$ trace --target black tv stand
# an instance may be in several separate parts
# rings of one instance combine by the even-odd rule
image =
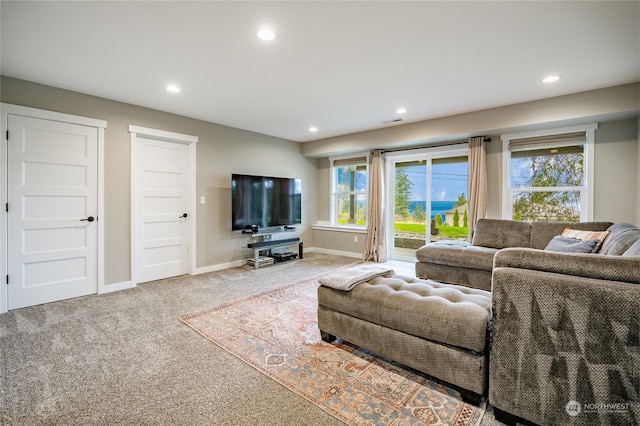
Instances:
[[[247,247],[253,250],[254,269],[259,269],[260,263],[259,264],[260,252],[269,249],[294,245],[298,244],[298,256],[301,260],[303,257],[303,243],[298,237],[274,240],[264,240],[264,235],[271,235],[270,234],[253,234],[254,238],[258,238],[261,240],[247,244]],[[288,233],[292,231],[284,231]]]
[[[265,241],[250,243],[246,246],[249,248],[258,249],[263,249],[267,247],[276,247],[280,246],[291,245],[300,241],[300,238],[289,238],[287,239]]]

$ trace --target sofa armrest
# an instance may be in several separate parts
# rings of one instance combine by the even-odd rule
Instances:
[[[627,257],[592,254],[551,252],[537,249],[519,248],[506,248],[497,252],[494,258],[494,268],[509,267],[557,273],[571,276],[624,282],[640,284],[640,256],[631,256]]]
[[[559,254],[532,250],[503,250],[496,255],[492,284],[492,326],[491,335],[489,403],[498,409],[538,424],[631,424],[640,417],[638,356],[640,349],[640,285],[638,281],[638,260],[612,256]],[[635,268],[635,271],[622,271],[615,268]],[[616,277],[622,280],[607,280],[602,277]],[[564,273],[552,272],[563,268]]]

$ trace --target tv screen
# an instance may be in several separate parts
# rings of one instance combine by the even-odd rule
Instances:
[[[232,174],[231,190],[232,196],[232,230],[240,230],[255,225],[263,228],[297,224],[301,223],[301,179],[246,175],[242,174]]]

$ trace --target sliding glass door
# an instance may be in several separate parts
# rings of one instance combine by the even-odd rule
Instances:
[[[409,260],[415,260],[415,251],[426,243],[443,239],[468,240],[468,228],[467,221],[468,169],[467,148],[452,149],[452,147],[417,151],[410,153],[387,153],[387,170],[389,194],[387,209],[387,238],[390,258]]]

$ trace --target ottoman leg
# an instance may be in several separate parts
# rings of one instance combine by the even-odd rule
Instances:
[[[321,330],[320,331],[322,340],[329,343],[333,342],[336,338],[336,336],[332,335]]]
[[[460,389],[459,391],[462,399],[464,403],[465,402],[474,405],[479,405],[484,399],[483,395],[477,393],[469,390],[464,389]]]
[[[496,420],[509,426],[515,426],[518,424],[531,425],[535,424],[498,408],[494,407],[493,406],[494,416]]]

